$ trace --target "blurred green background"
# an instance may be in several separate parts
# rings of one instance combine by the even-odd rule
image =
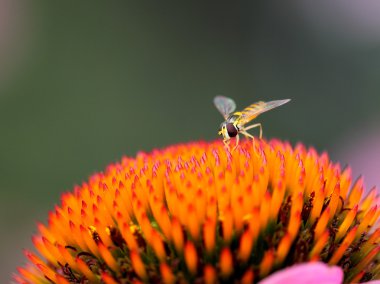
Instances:
[[[94,172],[102,170],[108,163],[119,160],[122,155],[133,155],[140,150],[146,151],[175,143],[203,139],[208,140],[217,139],[217,128],[223,119],[212,104],[213,97],[218,94],[233,97],[241,108],[255,101],[291,98],[292,102],[260,117],[266,138],[276,137],[315,146],[320,151],[328,150],[333,159],[353,164],[355,174],[368,170],[371,184],[378,182],[380,143],[379,131],[380,81],[380,8],[376,1],[367,7],[348,0],[344,5],[300,2],[281,4],[247,1],[243,3],[203,2],[110,2],[104,3],[84,2],[66,3],[14,1],[4,0],[0,2],[0,190],[1,251],[2,259],[0,283],[8,282],[17,265],[24,263],[22,248],[30,248],[36,220],[46,222],[47,214],[59,200],[60,193],[71,189]]]

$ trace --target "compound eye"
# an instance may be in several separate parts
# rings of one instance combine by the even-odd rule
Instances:
[[[229,137],[234,137],[238,134],[238,130],[237,129],[234,125],[233,123],[227,123],[227,125],[226,126]]]

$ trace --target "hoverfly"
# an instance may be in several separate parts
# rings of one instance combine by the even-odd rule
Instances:
[[[260,140],[262,137],[262,127],[261,123],[258,123],[247,126],[245,125],[254,119],[259,115],[274,108],[278,107],[290,101],[290,99],[270,101],[268,102],[259,101],[250,105],[241,111],[235,112],[236,105],[233,99],[227,97],[221,96],[216,96],[214,99],[214,103],[216,107],[223,116],[225,121],[221,123],[218,134],[223,136],[223,142],[227,147],[229,144],[229,142],[232,137],[236,137],[236,144],[234,149],[238,146],[239,140],[239,133],[240,133],[247,137],[254,139],[252,135],[247,132],[247,130],[257,127],[261,128],[260,129]]]

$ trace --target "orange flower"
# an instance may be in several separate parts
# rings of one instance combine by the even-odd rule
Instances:
[[[202,281],[209,283],[220,281],[240,280],[244,283],[257,281],[278,270],[296,263],[320,261],[343,268],[345,281],[378,279],[380,275],[379,256],[380,229],[374,227],[380,215],[379,198],[375,187],[363,198],[364,186],[362,178],[351,184],[351,172],[349,168],[342,170],[339,165],[331,162],[326,154],[318,155],[313,148],[307,149],[301,144],[293,148],[287,143],[276,140],[268,141],[242,141],[239,148],[231,154],[218,142],[209,143],[203,142],[177,145],[149,153],[138,153],[136,158],[123,158],[121,162],[107,167],[106,171],[90,177],[89,181],[75,188],[73,193],[63,193],[61,205],[50,213],[47,225],[38,224],[39,234],[32,239],[40,257],[29,251],[24,252],[30,263],[24,268],[19,268],[19,274],[14,279],[20,283],[88,283],[155,282],[172,283],[179,281]]]

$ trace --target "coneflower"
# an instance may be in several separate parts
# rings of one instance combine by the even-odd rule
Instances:
[[[136,158],[125,157],[118,163],[109,165],[105,171],[94,175],[85,183],[62,195],[62,203],[50,212],[47,225],[38,224],[39,233],[32,238],[39,255],[28,250],[24,252],[30,262],[26,267],[20,268],[14,278],[19,283],[209,283],[231,282],[252,283],[262,280],[266,283],[278,283],[279,277],[289,282],[289,272],[298,279],[312,275],[313,279],[332,283],[347,282],[362,282],[380,278],[380,230],[376,225],[380,214],[378,193],[374,187],[366,196],[362,177],[352,183],[350,168],[341,169],[340,165],[332,162],[326,153],[320,155],[312,148],[307,149],[301,143],[294,148],[289,143],[276,140],[268,142],[256,139],[253,145],[251,140],[241,142],[239,147],[231,153],[224,148],[221,142],[201,142],[176,145],[149,153],[138,153]],[[284,272],[275,272],[285,268]]]

